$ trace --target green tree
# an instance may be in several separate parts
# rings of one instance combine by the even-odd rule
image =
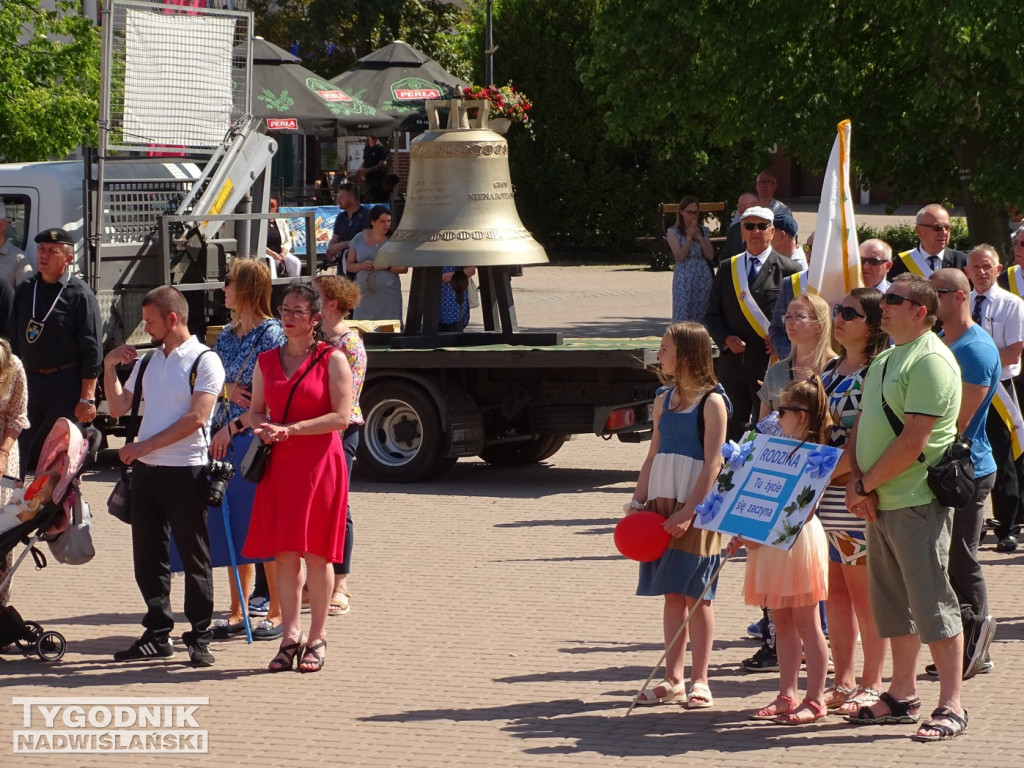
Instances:
[[[494,8],[495,77],[499,86],[509,81],[534,101],[535,141],[514,127],[509,133],[511,175],[516,188],[517,207],[526,227],[545,245],[557,250],[629,250],[638,235],[653,235],[656,204],[693,192],[707,200],[721,199],[753,174],[757,159],[732,148],[708,148],[696,142],[665,142],[662,137],[672,133],[670,120],[644,132],[616,131],[606,122],[598,94],[637,74],[629,69],[590,81],[593,88],[584,87],[581,64],[595,55],[596,38],[592,35],[593,18],[602,4],[599,0],[563,0],[555,4],[544,0],[501,0]],[[483,54],[482,13],[475,12],[475,40],[479,41],[476,80],[482,80]],[[663,104],[631,104],[632,109],[643,110],[657,123],[664,114]],[[484,3],[478,0],[476,12]]]
[[[11,163],[63,158],[81,144],[95,144],[97,136],[100,50],[100,35],[90,20],[83,17],[80,2],[62,1],[52,10],[41,9],[39,0],[4,0],[0,5],[0,157]]]
[[[296,44],[306,66],[326,77],[333,77],[350,68],[356,60],[399,38],[421,50],[457,76],[468,74],[459,32],[465,22],[465,11],[443,0],[275,0],[253,0],[250,4],[255,16],[257,34],[287,49]]]
[[[726,148],[746,141],[761,149],[778,144],[810,171],[824,167],[839,119],[852,119],[852,162],[862,184],[889,185],[896,199],[956,200],[965,204],[972,242],[988,241],[1005,248],[1005,203],[1024,204],[1020,179],[1024,139],[1016,129],[1024,103],[1024,44],[1017,33],[1024,21],[1024,5],[1006,0],[977,3],[942,0],[853,0],[798,4],[776,0],[698,0],[687,4],[645,0],[629,5],[604,1],[594,25],[594,54],[587,59],[588,84],[598,94],[611,134],[622,139],[658,135],[668,144]]]

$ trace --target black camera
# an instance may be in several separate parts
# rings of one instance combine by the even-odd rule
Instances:
[[[207,467],[209,478],[209,487],[207,501],[208,506],[216,507],[222,504],[225,492],[228,484],[235,472],[234,466],[229,462],[212,460]]]

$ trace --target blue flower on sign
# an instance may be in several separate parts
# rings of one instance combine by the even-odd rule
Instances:
[[[740,469],[747,460],[754,447],[754,442],[746,442],[742,446],[731,440],[723,445],[722,450],[722,454],[731,469]]]
[[[713,491],[703,502],[697,505],[696,512],[698,523],[702,525],[706,525],[718,515],[721,509],[724,500],[722,495]]]
[[[836,467],[839,457],[839,451],[835,448],[830,446],[820,445],[808,457],[807,461],[808,471],[808,477],[813,478],[820,478],[830,476]]]

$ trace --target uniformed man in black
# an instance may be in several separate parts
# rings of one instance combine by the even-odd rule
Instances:
[[[63,417],[83,423],[91,423],[96,417],[95,395],[97,379],[102,369],[101,328],[98,302],[90,288],[72,273],[71,264],[74,258],[73,240],[64,229],[54,228],[41,231],[34,239],[37,244],[37,273],[17,287],[15,294],[11,340],[12,345],[22,361],[27,375],[29,428],[21,432],[19,439],[22,475],[29,468],[34,468],[43,442],[57,419]]]

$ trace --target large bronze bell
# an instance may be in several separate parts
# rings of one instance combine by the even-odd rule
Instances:
[[[516,211],[508,164],[508,145],[504,138],[487,128],[488,102],[457,99],[425,102],[430,128],[411,143],[407,201],[399,227],[374,257],[380,266],[411,266],[412,278],[404,338],[387,340],[391,346],[429,346],[436,342],[442,266],[478,268],[485,334],[444,334],[446,344],[467,344],[495,342],[539,344],[560,343],[559,334],[526,334],[518,332],[510,281],[513,269],[519,265],[545,263],[549,260],[543,248],[523,226]],[[441,127],[442,113],[447,112],[446,127]],[[379,343],[383,334],[373,334],[373,343]]]
[[[508,145],[504,138],[487,128],[487,102],[455,99],[450,101],[427,101],[429,129],[411,142],[407,200],[399,227],[375,257],[377,263],[387,266],[461,266],[518,265],[546,263],[548,258],[543,248],[523,226],[516,211],[508,163]],[[439,127],[442,109],[448,109],[448,127]],[[471,109],[478,113],[472,118],[468,117]]]

